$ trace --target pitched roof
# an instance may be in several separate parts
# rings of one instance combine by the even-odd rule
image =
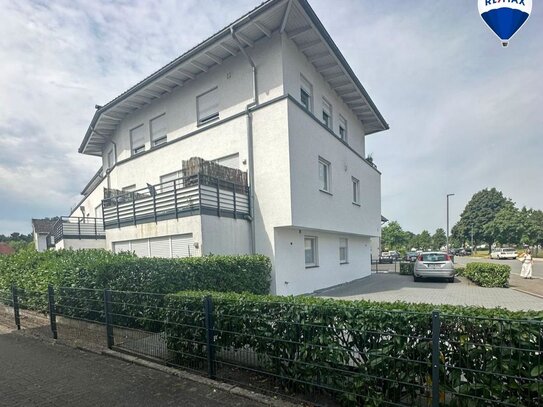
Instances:
[[[43,219],[32,219],[32,224],[34,232],[40,234],[48,234],[53,232],[53,228],[57,220]]]
[[[388,129],[388,125],[317,16],[306,0],[268,0],[146,78],[105,105],[97,109],[79,149],[79,153],[101,156],[103,147],[113,135],[119,123],[128,115],[159,98],[166,95],[227,59],[237,55],[248,47],[252,48],[257,41],[276,32],[284,32],[289,39],[293,41],[340,97],[355,113],[363,125],[367,135]],[[239,40],[234,39],[234,30]]]
[[[15,253],[15,251],[11,246],[6,243],[2,242],[0,242],[0,255],[6,255]]]

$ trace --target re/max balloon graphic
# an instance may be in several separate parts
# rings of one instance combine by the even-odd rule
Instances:
[[[528,18],[532,10],[532,0],[478,0],[478,6],[481,16],[490,29],[500,38],[504,47],[508,45],[510,39],[522,26]]]

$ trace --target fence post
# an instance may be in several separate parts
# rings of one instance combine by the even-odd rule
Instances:
[[[440,399],[439,386],[440,374],[439,376],[440,350],[440,315],[439,311],[433,311],[432,314],[432,407],[439,407]]]
[[[207,358],[208,364],[208,376],[213,379],[215,378],[216,374],[215,363],[214,340],[214,331],[213,314],[212,316],[213,309],[213,305],[211,296],[205,296],[204,299],[204,310],[205,318],[206,338]]]
[[[14,285],[12,285],[12,297],[14,312],[14,317],[17,328],[19,330],[21,329],[20,320],[19,303],[18,298],[17,287]]]
[[[105,318],[106,328],[107,342],[107,346],[110,350],[114,345],[114,339],[112,319],[112,313],[111,306],[112,304],[111,291],[105,288],[104,293],[104,304]]]
[[[56,339],[58,338],[57,330],[56,317],[55,300],[54,293],[54,289],[52,285],[48,285],[48,296],[49,310],[50,324],[51,330],[53,334],[53,338]]]

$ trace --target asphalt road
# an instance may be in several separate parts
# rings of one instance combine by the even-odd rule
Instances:
[[[511,266],[511,270],[512,274],[520,275],[520,272],[522,264],[519,260],[495,260],[480,258],[469,257],[455,256],[455,264],[460,264],[464,265],[471,262],[482,262],[500,264],[506,264]],[[535,260],[533,266],[533,277],[542,278],[543,280],[543,261]]]

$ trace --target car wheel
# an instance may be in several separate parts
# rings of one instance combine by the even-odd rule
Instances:
[[[416,282],[420,281],[419,277],[418,277],[414,275],[413,274],[413,278],[414,282]]]
[[[448,279],[449,283],[454,283],[455,282],[455,278],[453,277],[452,277]]]

